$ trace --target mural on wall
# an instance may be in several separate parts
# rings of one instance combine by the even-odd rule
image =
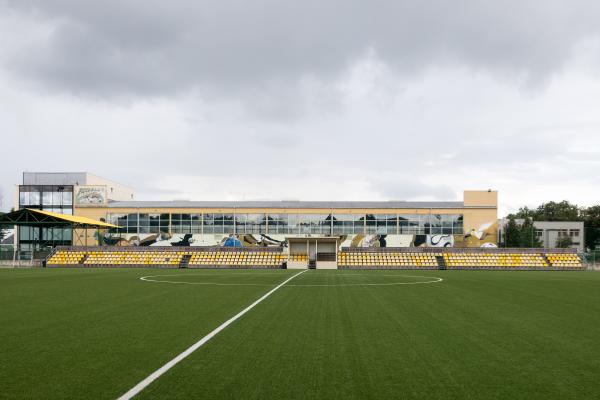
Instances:
[[[489,222],[460,235],[441,234],[427,235],[404,234],[398,235],[374,234],[356,234],[340,236],[340,247],[364,248],[377,247],[431,247],[435,248],[448,247],[464,248],[469,247],[497,247],[497,222]],[[286,235],[246,234],[177,234],[161,233],[159,234],[112,234],[100,235],[100,243],[117,246],[216,246],[239,247],[287,247]]]
[[[460,247],[464,248],[469,247],[497,247],[497,238],[498,224],[497,221],[482,224],[476,229],[472,229],[463,235],[455,235],[455,247]]]
[[[261,234],[247,234],[243,235],[225,234],[214,234],[206,235],[186,233],[187,234],[177,234],[162,233],[158,234],[100,234],[99,240],[103,245],[122,246],[172,246],[176,247],[181,246],[215,246],[238,247],[284,247],[288,245],[285,239]]]
[[[106,204],[107,200],[107,194],[105,186],[93,186],[85,185],[83,186],[76,186],[74,199],[75,201],[75,205],[81,206],[92,205],[99,205]]]
[[[442,247],[455,247],[459,248],[474,247],[497,247],[497,222],[490,222],[481,225],[476,229],[472,229],[464,234],[459,235],[455,234],[437,234],[429,235],[421,234],[379,235],[378,234],[366,235],[358,234],[341,236],[341,247],[431,247],[435,248]]]
[[[446,234],[436,234],[432,235],[414,235],[413,246],[418,247],[454,247],[455,242],[454,235]]]

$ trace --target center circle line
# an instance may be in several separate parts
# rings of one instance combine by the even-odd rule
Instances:
[[[421,278],[430,279],[430,280],[418,282],[398,282],[376,283],[351,283],[329,284],[289,284],[284,286],[291,287],[338,287],[361,286],[385,286],[406,285],[429,284],[443,282],[442,278],[431,276],[399,275],[394,274],[394,275],[387,274],[378,276],[388,276],[412,278]],[[270,284],[248,283],[240,283],[234,282],[230,283],[210,282],[198,282],[176,281],[157,279],[151,279],[172,276],[179,276],[179,274],[167,274],[163,275],[155,275],[143,276],[138,279],[145,282],[163,283],[178,284],[214,286],[274,286],[278,283]],[[358,274],[349,274],[348,276],[357,276]],[[364,276],[369,274],[360,274]]]

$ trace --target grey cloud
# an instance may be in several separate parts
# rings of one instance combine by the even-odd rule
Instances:
[[[225,197],[343,199],[460,199],[462,188],[497,188],[514,206],[564,194],[560,187],[573,188],[567,194],[582,204],[596,201],[599,150],[597,106],[598,77],[572,61],[593,60],[600,47],[590,44],[598,37],[600,4],[589,1],[426,1],[422,2],[278,1],[150,1],[0,0],[0,134],[10,148],[27,148],[27,157],[7,153],[0,179],[5,208],[13,203],[13,186],[22,170],[88,170],[131,185],[147,197],[170,199],[178,194],[208,198]],[[8,17],[18,21],[1,26]]]
[[[384,198],[395,200],[407,200],[425,197],[427,200],[441,200],[446,201],[462,199],[462,193],[457,193],[455,189],[448,185],[438,182],[425,182],[425,177],[420,177],[405,175],[398,173],[394,176],[372,177],[370,181],[371,187],[374,192],[378,193]]]
[[[16,59],[3,61],[30,79],[62,90],[89,96],[163,96],[193,89],[205,96],[235,95],[246,91],[268,90],[272,82],[285,82],[292,93],[301,77],[315,76],[326,81],[334,77],[371,49],[398,74],[415,74],[432,65],[453,64],[490,72],[504,79],[527,84],[543,81],[560,69],[579,41],[599,33],[600,4],[593,1],[448,1],[434,0],[417,2],[407,1],[275,1],[169,1],[115,0],[102,2],[21,0],[6,2],[7,6],[23,15],[56,26],[48,40],[24,49]]]

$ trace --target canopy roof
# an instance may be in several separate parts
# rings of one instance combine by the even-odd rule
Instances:
[[[46,211],[27,208],[9,213],[0,215],[0,225],[8,225],[40,227],[62,227],[85,228],[120,228],[111,224],[84,217],[68,215]]]

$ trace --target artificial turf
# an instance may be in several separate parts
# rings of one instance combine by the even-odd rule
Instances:
[[[299,275],[145,389],[138,398],[275,399],[342,398],[469,399],[546,399],[595,398],[600,391],[600,274],[586,272],[434,271],[310,271]],[[292,275],[293,271],[66,270],[0,270],[0,398],[115,398],[276,285]],[[181,284],[139,281],[141,275],[170,275],[151,279],[193,283]],[[431,280],[433,276],[445,279],[437,284],[388,285]],[[207,285],[202,283],[250,284],[229,286]]]

